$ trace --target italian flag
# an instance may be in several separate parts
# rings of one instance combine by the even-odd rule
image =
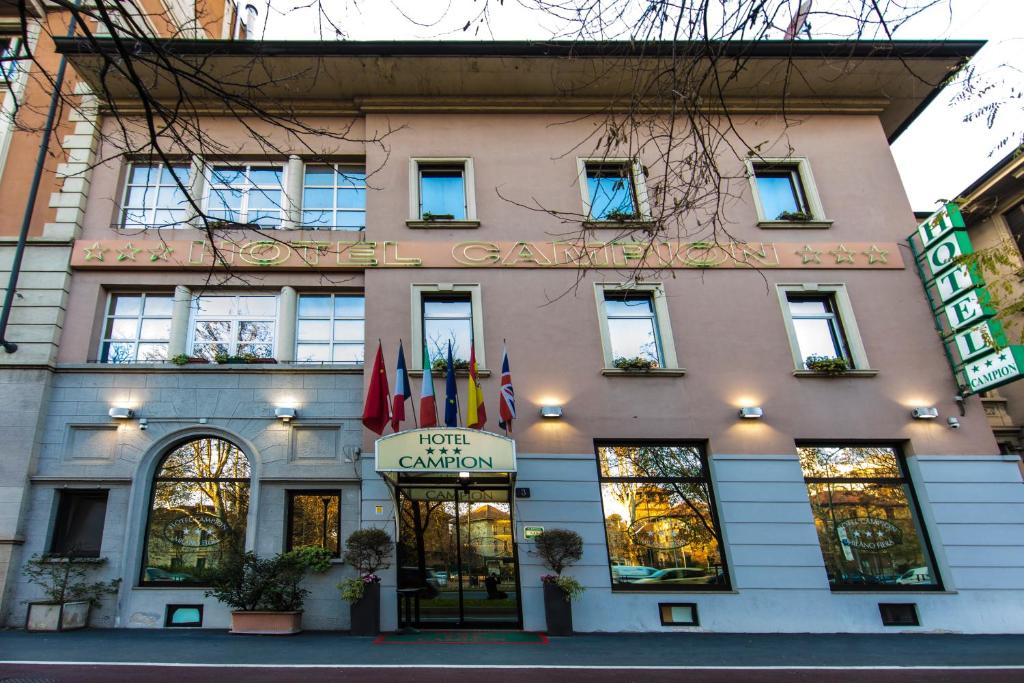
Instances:
[[[428,351],[426,344],[423,344],[423,357],[422,361],[423,369],[423,375],[420,402],[420,427],[424,428],[437,426],[437,420],[435,396],[433,382],[431,364]]]

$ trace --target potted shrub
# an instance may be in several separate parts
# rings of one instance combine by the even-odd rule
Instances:
[[[197,364],[208,364],[209,361],[203,357],[191,357],[185,354],[180,354],[173,356],[170,360],[170,362],[176,365]]]
[[[295,634],[301,631],[302,608],[309,591],[300,585],[306,574],[311,571],[321,573],[330,567],[331,552],[322,548],[306,547],[268,558],[260,558],[251,552],[231,556],[210,575],[211,587],[205,594],[233,608],[231,633],[271,635]]]
[[[87,575],[94,569],[105,563],[105,558],[84,558],[71,554],[66,557],[57,557],[34,555],[26,564],[22,571],[30,583],[41,587],[47,599],[29,602],[26,624],[27,631],[60,631],[81,629],[87,626],[91,607],[99,602],[104,595],[116,593],[121,579],[115,579],[108,582],[87,582]]]
[[[608,212],[600,220],[623,223],[627,221],[632,221],[638,218],[637,214],[634,212],[626,211],[616,209]]]
[[[779,221],[802,222],[812,221],[813,217],[809,212],[801,211],[783,211],[774,219]]]
[[[380,631],[380,578],[375,571],[388,567],[394,544],[385,530],[374,528],[367,528],[354,531],[346,541],[346,551],[343,559],[358,571],[359,577],[347,579],[338,584],[343,599],[350,603],[351,634],[356,635],[377,635]]]
[[[657,367],[657,362],[650,358],[637,356],[632,358],[622,357],[617,357],[613,359],[613,367],[625,370],[628,372],[645,372]]]
[[[574,578],[562,575],[563,570],[580,559],[582,555],[582,538],[577,532],[565,529],[552,529],[543,532],[534,539],[535,547],[534,553],[539,556],[545,566],[556,573],[542,577],[547,631],[549,635],[569,635],[573,633],[571,601],[582,594],[584,587]]]
[[[837,375],[842,374],[850,369],[848,361],[844,358],[823,356],[819,355],[810,355],[805,360],[805,365],[807,369],[813,371],[831,375]]]

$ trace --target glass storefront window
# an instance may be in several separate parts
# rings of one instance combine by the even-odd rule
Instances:
[[[720,532],[705,455],[697,445],[653,445],[602,445],[598,447],[599,477],[613,590],[713,590],[729,588],[728,572],[721,551]]]
[[[881,446],[818,445],[797,447],[800,458],[830,585],[835,590],[933,588],[940,587],[923,529],[916,519],[916,504],[910,483],[904,474],[900,456],[894,448]]]
[[[246,457],[233,443],[214,437],[202,437],[178,446],[165,457],[154,479],[140,583],[144,585],[203,586],[209,573],[231,555],[242,552],[244,548],[249,503],[250,467]]]

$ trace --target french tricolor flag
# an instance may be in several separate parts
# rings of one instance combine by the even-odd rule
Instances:
[[[411,396],[411,392],[402,343],[400,339],[400,345],[398,354],[395,385],[394,395],[392,409],[391,425],[394,431],[399,431],[400,424],[405,418],[405,403]]]

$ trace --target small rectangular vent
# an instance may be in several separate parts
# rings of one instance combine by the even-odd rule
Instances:
[[[919,626],[920,624],[915,603],[879,603],[879,608],[883,625],[888,626]]]
[[[697,603],[659,603],[659,608],[661,623],[663,625],[688,626],[695,626],[699,625],[699,621],[697,607]]]

